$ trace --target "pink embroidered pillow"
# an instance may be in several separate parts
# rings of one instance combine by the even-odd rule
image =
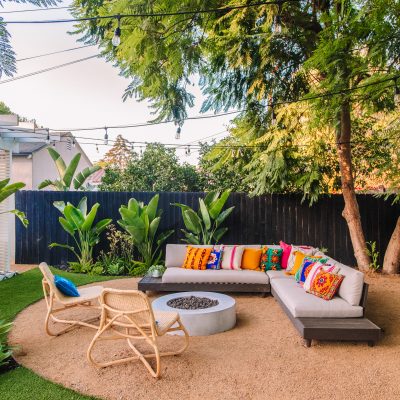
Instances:
[[[292,246],[287,244],[282,241],[281,240],[279,244],[283,251],[281,258],[281,265],[282,269],[286,269],[287,267],[288,260],[290,255]]]
[[[238,246],[234,245],[236,246],[225,246],[224,249],[221,266],[221,269],[234,270],[241,270],[241,266],[242,258],[245,247],[246,246]]]

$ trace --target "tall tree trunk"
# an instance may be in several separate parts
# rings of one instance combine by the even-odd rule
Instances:
[[[344,101],[340,113],[340,129],[337,140],[337,146],[341,178],[342,189],[345,206],[342,214],[346,221],[348,226],[355,256],[359,269],[364,271],[369,269],[370,259],[367,253],[366,242],[361,222],[361,218],[355,192],[352,167],[351,148],[351,122],[350,105],[348,101]]]
[[[400,217],[399,217],[395,228],[393,232],[387,248],[385,253],[383,267],[383,272],[389,274],[396,274],[400,272]]]

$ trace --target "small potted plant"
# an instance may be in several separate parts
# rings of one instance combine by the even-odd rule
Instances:
[[[166,269],[166,267],[162,265],[154,265],[150,267],[148,271],[148,275],[152,276],[154,278],[161,278]]]

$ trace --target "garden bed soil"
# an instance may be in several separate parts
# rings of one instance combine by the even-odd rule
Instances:
[[[188,350],[179,357],[168,357],[163,359],[160,380],[154,380],[140,361],[97,370],[86,361],[86,351],[95,331],[81,327],[59,337],[46,337],[43,324],[46,309],[44,301],[33,304],[18,315],[10,335],[10,343],[21,346],[24,352],[16,358],[18,362],[46,378],[82,393],[105,399],[120,400],[145,399],[172,400],[176,399],[245,400],[271,399],[288,400],[316,400],[335,399],[392,400],[400,398],[400,356],[400,277],[368,276],[366,281],[370,284],[367,317],[384,329],[383,339],[374,347],[368,347],[367,343],[339,342],[315,342],[311,348],[305,348],[296,330],[273,297],[262,298],[252,295],[234,295],[237,306],[237,326],[230,331],[206,337],[191,337]],[[94,352],[95,357],[130,355],[129,350],[124,343],[105,341]],[[132,278],[102,283],[106,286],[124,289],[135,289],[139,280]],[[181,345],[178,337],[168,335],[159,341],[162,349]]]
[[[0,368],[0,375],[10,371],[17,368],[19,365],[17,361],[12,357],[8,358],[10,359],[5,360],[5,362],[6,364],[1,365]]]

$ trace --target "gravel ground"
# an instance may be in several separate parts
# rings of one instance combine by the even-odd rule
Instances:
[[[88,364],[86,360],[86,350],[94,334],[93,330],[80,328],[58,337],[47,337],[44,331],[45,303],[41,301],[29,307],[17,316],[10,338],[11,343],[21,346],[17,361],[46,378],[83,393],[114,400],[135,399],[191,399],[211,400],[216,399],[308,399],[347,399],[400,399],[400,277],[371,276],[367,278],[370,288],[367,316],[386,331],[379,345],[371,348],[364,343],[343,343],[315,342],[311,348],[305,348],[295,329],[273,297],[261,298],[254,295],[236,295],[238,319],[237,326],[231,331],[207,337],[192,337],[188,350],[182,356],[163,359],[161,380],[154,380],[139,361],[98,370]],[[110,358],[129,353],[125,343],[108,342],[96,352],[98,357]],[[137,288],[137,278],[106,282],[104,286],[130,289]],[[162,346],[178,346],[179,337],[169,337],[162,340]]]

